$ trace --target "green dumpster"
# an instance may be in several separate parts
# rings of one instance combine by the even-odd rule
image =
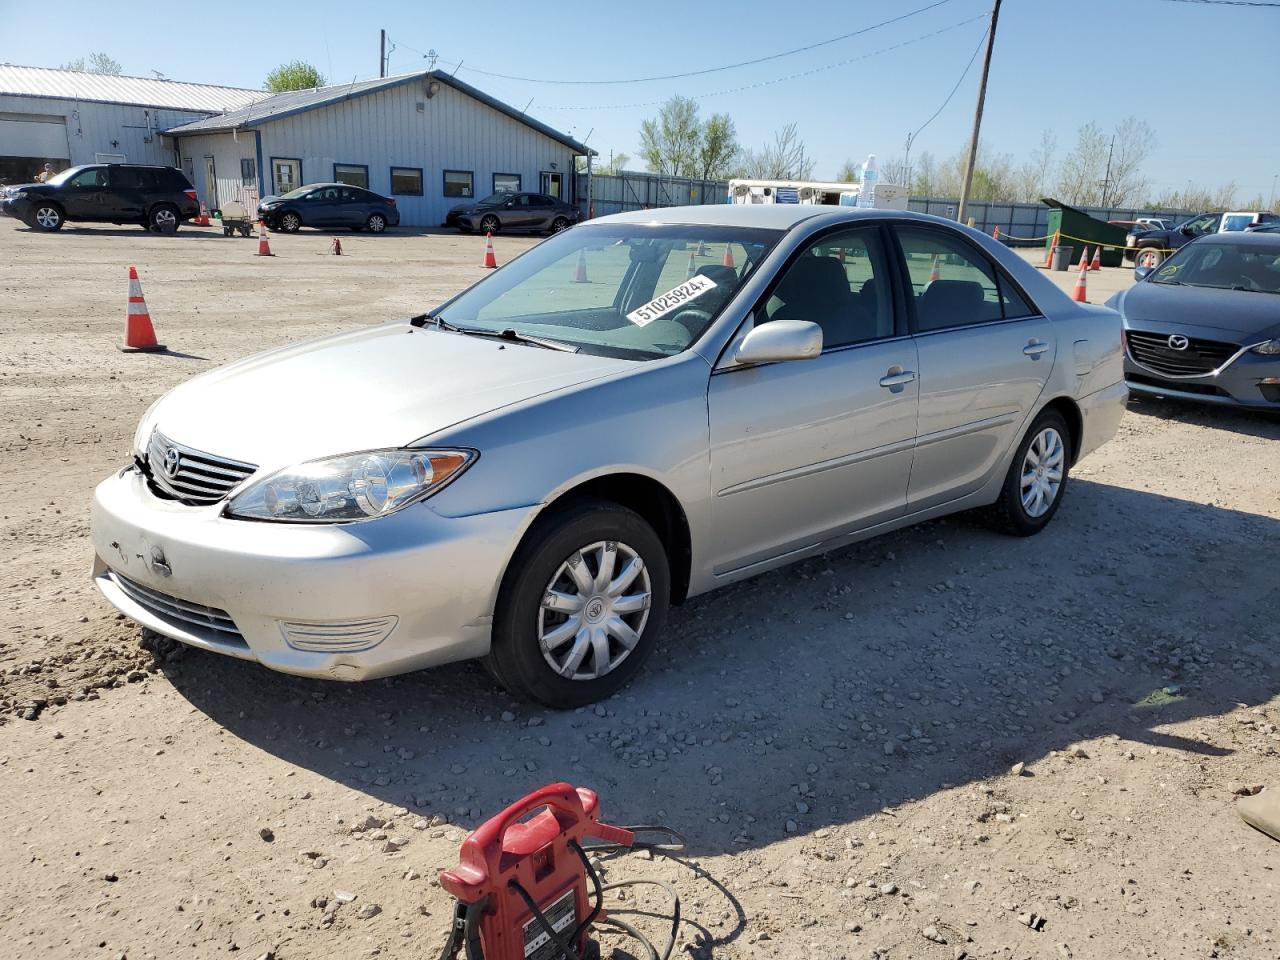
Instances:
[[[1109,267],[1122,267],[1126,232],[1126,228],[1101,221],[1079,210],[1052,198],[1042,198],[1041,202],[1050,207],[1046,244],[1046,254],[1050,252],[1055,233],[1059,233],[1061,245],[1073,245],[1078,249],[1087,246],[1090,260],[1093,256],[1094,244],[1108,244],[1102,248],[1101,265]]]

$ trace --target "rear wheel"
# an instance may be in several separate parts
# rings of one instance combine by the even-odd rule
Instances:
[[[670,578],[665,549],[654,531],[638,514],[610,502],[591,500],[540,518],[509,566],[495,612],[492,647],[487,664],[500,683],[517,696],[556,708],[574,708],[608,697],[634,677],[653,648],[665,622],[669,601]]]
[[[1030,536],[1040,532],[1051,520],[1059,507],[1068,481],[1070,466],[1070,433],[1064,418],[1054,410],[1045,410],[1035,419],[1020,443],[1011,464],[999,499],[992,509],[993,518],[1000,529],[1015,536]]]
[[[46,231],[56,231],[64,225],[64,217],[62,211],[56,204],[49,202],[42,202],[37,204],[32,212],[30,221],[32,226],[38,229]]]
[[[479,223],[480,232],[489,233],[496,233],[499,231],[500,223],[499,219],[493,215],[486,215]]]
[[[554,234],[563,231],[569,225],[567,218],[560,216],[553,220],[550,226],[550,232]]]
[[[296,213],[292,211],[286,211],[279,219],[279,228],[286,232],[297,232],[300,228],[302,224],[300,216]]]
[[[148,215],[148,223],[151,230],[160,233],[172,233],[178,229],[179,221],[177,210],[172,205],[160,204],[153,208]]]
[[[370,232],[376,234],[384,232],[387,226],[387,221],[385,215],[378,213],[371,213],[367,219],[365,225]]]

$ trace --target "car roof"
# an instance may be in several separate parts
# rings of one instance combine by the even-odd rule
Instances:
[[[1278,241],[1275,235],[1257,231],[1227,231],[1229,232],[1207,234],[1194,241],[1198,244],[1237,244],[1241,243],[1275,247]]]
[[[733,204],[726,203],[664,208],[626,212],[597,218],[583,225],[606,223],[673,224],[788,230],[809,219],[826,216],[833,221],[846,220],[851,222],[869,218],[886,218],[945,224],[953,228],[962,226],[954,220],[908,211],[878,208],[857,208],[845,206],[806,204]]]

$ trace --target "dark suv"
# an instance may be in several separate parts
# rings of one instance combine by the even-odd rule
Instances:
[[[95,164],[72,167],[57,174],[44,183],[31,183],[4,188],[0,200],[0,210],[23,221],[35,229],[50,231],[59,230],[66,221],[138,224],[160,232],[174,231],[180,223],[199,215],[198,195],[184,174],[175,168],[149,165]]]

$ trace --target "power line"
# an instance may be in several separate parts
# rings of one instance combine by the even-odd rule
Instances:
[[[853,57],[775,78],[711,92],[692,95],[688,98],[697,101],[761,88],[805,77],[864,60],[930,39],[980,20],[986,20],[988,15],[984,13],[923,35]],[[615,110],[657,106],[663,104],[666,100],[650,100],[652,101],[587,106],[579,105],[542,105],[541,109],[568,111]]]
[[[1260,8],[1280,8],[1280,2],[1269,2],[1269,0],[1163,0],[1167,2],[1196,3],[1206,5],[1221,5]]]
[[[969,60],[956,83],[941,105],[933,115],[927,120],[909,137],[912,141],[943,112],[963,83],[985,41],[989,30],[989,26],[979,40]]]
[[[854,37],[859,36],[937,8],[953,0],[935,0],[935,2],[889,19],[831,38],[781,52],[739,62],[705,69],[665,75],[603,80],[597,79],[583,80],[546,79],[512,75],[490,71],[471,66],[463,67],[467,71],[491,77],[522,82],[558,85],[614,85],[689,78],[758,64],[813,50]]]

